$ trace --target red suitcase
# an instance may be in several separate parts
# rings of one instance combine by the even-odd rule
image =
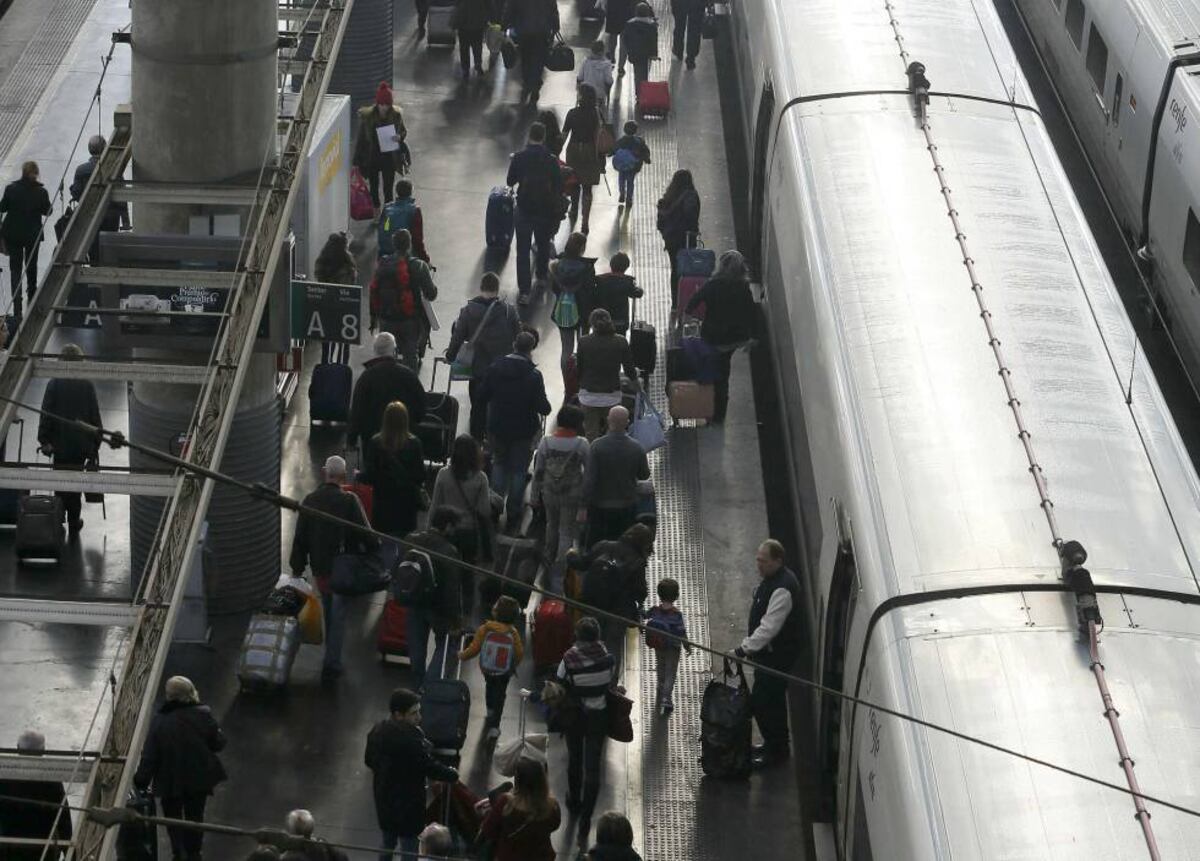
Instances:
[[[665,117],[670,113],[671,101],[669,86],[666,81],[644,81],[637,87],[637,106],[641,116],[648,116]]]
[[[394,660],[407,663],[407,626],[406,609],[389,597],[385,604],[379,625],[377,640],[377,648],[384,662]]]
[[[538,607],[533,621],[532,640],[535,669],[541,671],[552,669],[556,667],[573,642],[573,626],[571,616],[565,603],[561,600],[548,598],[541,601]]]
[[[354,483],[342,485],[342,489],[348,492],[355,494],[359,499],[367,516],[368,524],[373,523],[373,486],[356,481]]]
[[[710,279],[700,276],[686,276],[679,279],[676,292],[677,296],[676,308],[682,314],[693,296]],[[701,302],[690,312],[689,316],[699,319],[703,319],[705,315],[705,303]]]

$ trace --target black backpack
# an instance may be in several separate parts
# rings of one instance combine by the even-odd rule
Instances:
[[[542,214],[557,214],[558,202],[555,198],[555,177],[561,177],[561,170],[557,161],[553,156],[547,153],[533,161],[520,183],[518,201],[541,211]]]
[[[580,598],[583,603],[611,612],[619,612],[625,580],[625,573],[622,565],[607,554],[603,554],[592,562],[584,575]]]
[[[433,561],[428,551],[412,548],[405,552],[392,573],[391,596],[400,606],[423,606],[431,600],[437,587],[436,572]]]

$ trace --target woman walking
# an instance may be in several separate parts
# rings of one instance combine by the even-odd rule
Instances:
[[[597,91],[589,84],[581,84],[578,89],[577,105],[568,112],[562,127],[564,137],[568,142],[566,148],[566,163],[575,173],[581,187],[581,215],[580,232],[586,236],[589,232],[589,220],[593,197],[593,188],[599,184],[604,167],[604,154],[599,151],[598,140],[601,126],[604,121],[600,112]]]
[[[603,432],[609,410],[622,402],[622,371],[632,381],[638,379],[629,344],[625,337],[617,333],[610,313],[601,307],[591,311],[588,322],[591,333],[579,341],[577,363],[579,382],[579,400],[585,411],[585,430],[589,441],[595,440]]]
[[[567,404],[557,412],[555,432],[541,440],[535,453],[531,500],[542,507],[546,518],[545,541],[545,553],[548,559],[557,562],[575,545],[581,526],[576,518],[581,505],[589,442],[584,436],[584,414],[580,408]]]
[[[487,475],[483,468],[483,454],[479,442],[467,433],[457,437],[453,445],[449,463],[440,469],[436,477],[432,494],[431,511],[447,505],[460,513],[459,524],[452,539],[466,563],[473,564],[492,561],[492,493]],[[469,569],[463,568],[462,579],[464,616],[470,617],[474,607],[474,575]]]
[[[380,531],[396,537],[403,537],[416,528],[418,516],[423,507],[424,460],[420,440],[411,433],[408,410],[402,402],[394,401],[388,405],[384,412],[381,429],[367,441],[364,459],[365,470],[361,480],[374,488],[372,523]]]
[[[568,361],[575,351],[576,336],[580,323],[580,299],[593,291],[595,279],[595,258],[584,257],[588,238],[582,233],[571,233],[560,256],[550,267],[551,288],[556,298],[550,318],[559,329],[561,343],[560,366],[565,372]]]
[[[700,198],[695,188],[691,172],[683,168],[675,173],[666,191],[657,204],[657,226],[670,259],[671,279],[671,308],[676,309],[678,277],[677,257],[680,250],[687,246],[688,234],[698,234],[701,206]]]
[[[358,271],[356,262],[349,250],[349,241],[345,232],[340,231],[330,234],[315,262],[313,275],[318,282],[332,284],[353,285],[357,283]],[[340,362],[347,363],[349,356],[349,346],[328,341],[322,341],[322,362],[330,362],[336,353]]]
[[[520,758],[515,769],[513,791],[500,795],[491,806],[480,828],[481,839],[491,843],[493,861],[554,861],[556,854],[551,841],[551,836],[561,824],[561,812],[557,802],[550,793],[545,765],[530,759]]]
[[[701,338],[717,352],[719,376],[714,385],[714,423],[721,423],[725,418],[728,404],[732,354],[739,347],[755,338],[758,324],[758,310],[750,288],[750,272],[742,255],[733,249],[720,256],[713,276],[692,296],[684,310],[685,315],[691,313],[702,302],[706,309],[701,328]]]
[[[393,143],[402,144],[407,134],[400,109],[393,101],[393,93],[390,85],[387,81],[379,83],[373,104],[359,109],[358,114],[359,128],[353,163],[368,181],[377,220],[381,211],[380,182],[382,178],[383,204],[393,201],[395,174],[403,169],[402,156],[402,147],[388,152],[381,149],[377,130],[389,126],[394,127]]]

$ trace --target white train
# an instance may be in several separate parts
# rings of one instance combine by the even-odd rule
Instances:
[[[1193,378],[1200,372],[1200,141],[1193,141],[1200,133],[1200,4],[1197,0],[1014,0],[1120,222],[1150,265],[1152,289]]]
[[[1126,787],[1128,782],[1090,658],[1087,619],[1095,609],[1104,618],[1098,651],[1142,792],[1200,809],[1200,485],[989,1],[978,0],[740,0],[730,6],[743,125],[753,175],[751,211],[786,421],[816,659],[813,675],[834,688]],[[866,709],[823,696],[815,707],[837,853],[844,859],[1200,859],[1200,819],[1151,804],[1149,820],[1136,818],[1132,797]],[[1098,605],[1066,583],[1054,535],[1084,544]],[[927,133],[917,120],[905,70],[918,60],[932,84]]]

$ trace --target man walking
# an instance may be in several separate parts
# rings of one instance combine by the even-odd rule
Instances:
[[[784,565],[785,550],[780,542],[770,539],[763,542],[756,553],[756,563],[761,580],[755,591],[749,615],[748,634],[734,653],[739,657],[748,657],[766,667],[783,672],[790,672],[799,654],[801,643],[801,603],[800,588],[796,575]],[[755,751],[754,765],[760,768],[789,759],[790,751],[788,722],[787,681],[777,676],[756,671],[751,697],[753,713],[764,742]]]
[[[481,279],[479,295],[469,300],[460,311],[458,318],[452,329],[451,339],[446,352],[448,361],[454,364],[464,344],[471,343],[471,360],[466,369],[470,375],[468,392],[471,406],[469,421],[469,434],[482,443],[486,434],[487,408],[479,402],[479,393],[484,376],[494,362],[506,355],[520,330],[520,320],[516,309],[499,297],[500,279],[494,272],[485,272]]]
[[[563,216],[563,178],[558,160],[546,146],[546,126],[535,121],[530,127],[527,148],[514,154],[510,162],[506,184],[517,187],[517,202],[515,218],[519,304],[529,304],[532,285],[530,257],[532,242],[537,243],[536,277],[543,281],[547,278],[551,245]]]
[[[36,162],[28,161],[22,165],[21,178],[6,187],[0,200],[0,242],[9,258],[13,315],[20,321],[23,312],[22,279],[24,275],[27,294],[31,302],[37,288],[39,247],[44,237],[41,220],[51,212],[51,202],[48,192],[40,182],[40,171]]]
[[[672,52],[676,59],[684,60],[686,48],[686,68],[690,70],[695,69],[695,60],[700,50],[702,37],[702,28],[707,0],[672,0],[671,4],[674,21]]]
[[[380,258],[375,275],[369,287],[371,319],[371,328],[389,332],[395,337],[402,360],[411,369],[416,370],[430,331],[430,323],[425,310],[424,300],[431,302],[437,298],[438,290],[433,280],[430,266],[420,258],[412,256],[412,236],[408,230],[400,229],[393,234],[394,255]]]
[[[76,428],[70,421],[81,421],[97,428],[101,428],[101,417],[95,386],[90,380],[64,377],[49,380],[42,401],[43,414],[38,425],[38,440],[41,451],[53,460],[53,469],[78,470],[98,458],[99,435]],[[61,499],[69,532],[75,536],[82,528],[80,492],[57,491],[56,495]],[[65,361],[80,361],[83,357],[83,351],[75,344],[66,344],[61,349],[60,358]]]
[[[375,336],[373,344],[374,357],[365,363],[364,370],[354,386],[346,448],[353,449],[360,441],[364,444],[380,430],[384,412],[390,403],[398,401],[404,404],[408,412],[411,426],[419,425],[425,414],[425,390],[416,373],[397,359],[395,337],[389,332],[381,332]]]
[[[513,30],[520,53],[523,85],[522,92],[522,104],[527,97],[532,105],[537,103],[542,85],[548,49],[553,35],[559,31],[560,21],[556,0],[508,0],[504,13],[504,30]]]
[[[583,494],[588,525],[586,546],[590,547],[599,541],[619,539],[637,518],[638,481],[650,479],[650,474],[646,450],[627,433],[630,418],[628,410],[620,405],[610,408],[607,419],[607,433],[591,443],[586,467]]]

